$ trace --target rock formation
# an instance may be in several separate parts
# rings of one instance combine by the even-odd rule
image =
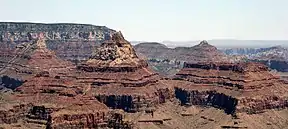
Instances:
[[[94,47],[100,45],[104,41],[110,38],[110,34],[115,32],[115,31],[104,26],[98,26],[82,24],[73,24],[67,23],[53,24],[31,23],[25,23],[17,22],[19,23],[7,22],[0,22],[0,51],[14,51],[15,47],[23,43],[32,42],[30,41],[36,40],[40,37],[45,38],[48,49],[55,51],[56,55],[63,59],[74,61],[83,60],[87,60],[92,53]]]
[[[1,79],[0,90],[0,128],[53,128],[57,129],[68,128],[117,128],[121,129],[142,128],[157,128],[161,129],[172,128],[221,128],[276,127],[283,128],[287,122],[287,111],[266,111],[270,109],[280,109],[288,107],[287,83],[283,81],[268,71],[266,66],[256,63],[238,63],[200,62],[195,60],[183,64],[184,68],[171,80],[162,78],[156,73],[150,70],[146,61],[138,57],[131,44],[125,40],[120,31],[108,36],[106,41],[97,48],[87,61],[77,66],[58,58],[55,53],[47,49],[49,40],[41,33],[37,40],[33,40],[29,43],[19,44],[15,50],[2,51],[0,66]],[[215,54],[216,48],[203,41],[192,49],[204,52],[204,61],[212,59]],[[259,126],[254,123],[269,122],[264,126]],[[221,110],[217,110],[208,106],[223,109],[227,114]],[[1,90],[3,86],[12,90]],[[254,116],[246,114],[259,113]],[[170,61],[163,58],[164,63]],[[259,116],[261,120],[253,120]],[[259,114],[264,111],[265,115]],[[266,114],[270,116],[264,118]]]
[[[230,61],[229,57],[222,52],[218,50],[215,46],[210,45],[207,41],[203,40],[199,44],[192,47],[183,47],[169,48],[164,45],[159,44],[155,43],[142,43],[135,45],[135,48],[137,52],[147,56],[148,58],[152,58],[165,59],[174,60],[176,59],[182,61],[187,61],[192,62],[190,61],[198,62],[211,61],[215,62],[224,61],[228,62]]]
[[[32,49],[36,49],[30,52],[29,59],[24,60],[21,58],[13,63],[20,62],[25,63],[24,67],[32,71],[26,79],[24,83],[15,89],[15,92],[2,98],[0,102],[0,125],[8,125],[8,128],[12,128],[11,126],[16,124],[17,125],[24,128],[34,128],[38,127],[47,128],[102,128],[106,128],[124,127],[131,128],[130,125],[122,121],[122,114],[111,112],[106,105],[96,100],[95,97],[90,94],[86,94],[86,92],[89,87],[85,85],[78,84],[76,79],[70,74],[73,69],[72,65],[59,59],[50,51],[45,48],[45,43],[43,39],[39,39],[36,43],[32,44]]]
[[[228,113],[242,112],[253,113],[261,112],[267,109],[279,108],[283,108],[288,107],[288,103],[287,102],[288,98],[287,91],[288,91],[287,84],[280,80],[278,76],[272,74],[268,71],[268,67],[262,64],[258,63],[199,63],[195,64],[191,63],[185,63],[184,68],[180,72],[176,74],[175,79],[179,81],[174,82],[176,87],[175,89],[176,97],[180,99],[182,104],[203,105],[210,105],[216,107],[222,108]]]
[[[87,62],[86,64],[91,66],[92,65],[97,68],[116,68],[114,69],[121,68],[132,68],[145,67],[148,65],[145,61],[138,58],[132,46],[129,42],[125,40],[120,31],[117,33],[112,36],[112,37],[111,41],[108,41],[102,44],[98,49],[95,54],[91,56],[91,57]]]
[[[223,49],[222,51],[229,55],[235,55],[239,56],[240,55],[246,57],[246,61],[247,60],[255,62],[259,62],[265,64],[270,68],[281,72],[287,72],[288,70],[288,61],[287,63],[288,55],[288,49],[284,47],[280,46],[273,46],[275,47],[261,48],[239,48]]]
[[[45,38],[42,37],[37,40],[33,41],[30,42],[32,43],[26,43],[20,46],[11,53],[8,53],[4,54],[0,57],[2,60],[0,63],[1,64],[0,75],[4,76],[8,76],[19,80],[25,80],[30,77],[32,77],[34,73],[35,74],[42,71],[47,71],[54,74],[60,73],[63,74],[67,74],[69,70],[70,69],[74,67],[71,62],[65,61],[64,61],[58,58],[55,53],[47,49],[45,42]]]
[[[116,32],[104,26],[97,26],[85,24],[73,24],[69,23],[51,24],[36,23],[10,22],[1,22],[0,25],[1,42],[26,42],[31,40],[35,40],[41,37],[41,33],[47,40],[69,40],[67,41],[79,40],[83,41],[87,40],[94,41],[103,40],[109,36],[111,32]]]
[[[93,95],[95,95],[98,100],[105,103],[109,107],[118,109],[122,109],[129,112],[133,112],[147,109],[159,103],[163,103],[173,95],[171,89],[165,85],[159,82],[159,76],[147,68],[148,64],[143,60],[138,58],[133,48],[129,42],[125,40],[120,31],[112,35],[111,39],[102,44],[98,51],[95,52],[87,62],[77,67],[78,69],[84,71],[77,75],[78,82],[87,85],[91,85],[91,90]]]
[[[219,51],[216,47],[211,45],[206,41],[204,40],[199,43],[199,44],[192,47],[183,47],[169,48],[162,44],[152,43],[142,43],[135,45],[135,49],[137,53],[141,54],[147,57],[149,62],[148,62],[151,67],[154,70],[158,72],[162,75],[169,76],[176,74],[183,66],[183,62],[195,62],[193,63],[202,62],[236,62],[237,60],[224,54],[223,52]]]

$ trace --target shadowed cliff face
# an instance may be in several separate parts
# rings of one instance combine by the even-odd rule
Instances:
[[[175,95],[180,101],[182,106],[183,105],[194,105],[211,106],[222,109],[228,114],[234,114],[236,109],[236,104],[237,106],[238,100],[237,99],[227,95],[220,93],[215,92],[217,91],[205,91],[203,92],[195,90],[196,91],[190,91],[184,90],[180,88],[175,88]]]
[[[14,90],[15,89],[20,86],[25,82],[17,79],[11,78],[8,76],[2,76],[0,79],[0,90],[2,85],[3,86],[6,88]]]
[[[280,72],[288,72],[288,61],[284,60],[267,60],[253,59],[255,60],[251,60],[249,61],[255,62],[259,62],[266,65],[271,69],[276,70]]]
[[[128,96],[123,95],[123,96],[110,95],[112,96],[99,95],[101,96],[96,96],[97,100],[101,102],[103,102],[109,107],[113,109],[122,109],[127,112],[131,111],[134,107],[135,109],[135,105],[133,105],[133,103],[132,96],[126,95]]]

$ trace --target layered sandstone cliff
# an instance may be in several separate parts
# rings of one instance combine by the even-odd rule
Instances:
[[[68,72],[70,68],[74,68],[73,64],[67,61],[63,61],[57,57],[55,53],[47,49],[46,43],[44,38],[43,37],[36,40],[34,40],[29,43],[22,45],[15,49],[12,53],[4,52],[0,58],[1,60],[0,75],[4,76],[8,76],[17,79],[21,80],[25,80],[28,78],[41,71],[47,71],[54,74],[55,73],[64,74]]]
[[[48,48],[56,52],[56,55],[63,59],[74,61],[84,60],[89,58],[92,53],[94,47],[100,45],[104,41],[109,39],[111,34],[115,32],[115,31],[104,26],[97,26],[85,24],[78,24],[64,23],[54,24],[32,23],[20,23],[6,22],[2,22],[0,25],[0,50],[9,52],[15,50],[15,47],[20,44],[30,42],[38,39],[42,34],[46,40],[46,45],[47,43]]]
[[[6,71],[13,71],[15,67],[17,63],[22,63],[21,67],[16,68],[23,71],[24,67],[33,72],[26,75],[24,84],[20,85],[14,92],[1,99],[0,103],[1,107],[0,112],[1,119],[0,120],[0,124],[5,125],[9,125],[9,127],[14,124],[17,124],[24,128],[34,128],[38,127],[49,128],[105,128],[109,127],[114,128],[114,126],[131,128],[130,126],[122,121],[122,114],[118,114],[109,110],[107,106],[99,102],[93,96],[84,94],[88,87],[84,85],[78,85],[75,78],[70,74],[73,69],[71,64],[57,58],[55,54],[47,49],[44,40],[40,38],[37,42],[31,44],[31,51],[28,59],[20,57],[16,60],[9,63],[11,68]],[[16,72],[14,71],[19,76],[25,76]]]
[[[176,74],[176,78],[178,77],[195,83],[214,84],[222,85],[230,87],[236,87],[239,89],[257,89],[268,86],[272,86],[275,81],[279,81],[279,77],[273,75],[268,71],[268,67],[262,64],[258,63],[218,63],[185,63],[183,68],[180,72]]]
[[[76,67],[83,72],[77,74],[77,78],[80,84],[91,85],[91,90],[98,100],[105,103],[108,107],[119,109],[124,109],[125,111],[132,112],[143,110],[154,106],[159,103],[162,103],[173,96],[170,88],[163,84],[159,82],[159,75],[153,72],[147,67],[147,63],[143,60],[138,58],[132,46],[129,42],[125,40],[120,31],[112,35],[111,39],[102,44],[100,48],[91,57],[87,62]]]
[[[54,24],[32,23],[24,23],[3,22],[1,23],[0,24],[0,32],[1,36],[0,41],[3,42],[26,42],[34,39],[34,40],[39,38],[39,33],[43,33],[46,39],[49,40],[65,40],[76,41],[83,40],[81,41],[89,40],[91,41],[106,40],[104,39],[110,36],[110,32],[116,32],[104,26],[97,26],[85,24],[78,24],[64,23]]]
[[[235,114],[233,113],[239,112],[256,113],[264,111],[267,109],[282,108],[288,107],[288,99],[287,90],[288,92],[287,84],[280,80],[278,76],[271,74],[268,70],[267,66],[263,65],[259,63],[239,63],[235,64],[227,63],[200,63],[196,64],[190,63],[186,63],[183,68],[180,72],[176,74],[175,79],[178,80],[174,82],[176,87],[175,89],[176,97],[179,98],[182,104],[203,105],[209,105],[220,108],[224,109],[228,113]]]

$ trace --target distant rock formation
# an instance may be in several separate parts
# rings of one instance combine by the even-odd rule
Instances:
[[[97,26],[85,24],[78,24],[64,23],[54,24],[32,23],[10,22],[0,22],[0,50],[5,51],[14,50],[16,46],[17,46],[23,43],[31,42],[40,38],[41,37],[45,39],[48,49],[55,51],[56,55],[63,59],[64,59],[76,62],[88,59],[92,52],[94,47],[100,45],[104,41],[109,39],[111,34],[115,32],[115,31],[104,26]]]
[[[229,59],[228,56],[223,53],[220,51],[215,47],[211,45],[206,41],[204,40],[199,43],[199,44],[192,47],[178,47],[174,48],[160,47],[161,45],[158,45],[159,47],[152,47],[156,45],[155,43],[153,46],[146,44],[144,47],[142,43],[135,45],[135,48],[137,52],[147,56],[148,58],[152,58],[167,59],[171,60],[175,59],[183,61],[193,61],[197,62],[210,61],[227,61],[228,63]]]
[[[42,34],[44,38],[48,40],[62,40],[73,41],[73,40],[77,41],[81,40],[94,41],[105,40],[105,38],[109,37],[110,33],[115,31],[108,28],[104,26],[95,26],[87,24],[76,24],[68,23],[50,24],[36,23],[14,22],[1,22],[0,25],[0,32],[1,42],[25,42],[38,39]]]
[[[182,68],[183,61],[184,62],[233,62],[237,62],[237,59],[235,58],[230,57],[226,55],[215,47],[211,45],[206,41],[204,40],[199,43],[199,44],[192,47],[183,47],[169,48],[162,44],[152,43],[141,43],[134,46],[135,49],[137,53],[145,56],[148,58],[149,62],[148,62],[153,69],[154,70],[160,73],[161,75],[170,76],[174,74]]]
[[[264,64],[271,68],[272,69],[282,72],[287,72],[288,70],[288,60],[287,62],[288,56],[288,49],[281,46],[273,46],[275,47],[263,48],[241,48],[223,49],[222,51],[229,55],[237,55],[244,56],[246,59],[247,60],[255,62],[259,62]]]

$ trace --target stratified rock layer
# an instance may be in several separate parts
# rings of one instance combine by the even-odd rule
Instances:
[[[228,55],[235,55],[239,56],[240,55],[246,57],[246,61],[247,60],[255,62],[259,62],[267,65],[269,68],[274,69],[281,72],[287,72],[288,70],[288,61],[287,63],[288,55],[288,49],[282,46],[271,46],[273,47],[263,48],[235,48],[223,49],[222,51],[226,53]]]
[[[149,64],[152,69],[160,73],[160,75],[168,76],[172,76],[176,74],[182,67],[183,69],[183,62],[191,62],[195,63],[200,62],[234,62],[238,61],[238,59],[226,55],[222,52],[218,50],[215,46],[210,45],[206,40],[202,41],[197,45],[190,47],[183,47],[169,48],[162,44],[158,43],[142,43],[135,45],[135,49],[137,53],[147,57],[148,59]]]
[[[258,89],[263,87],[272,86],[275,81],[279,81],[279,77],[273,75],[268,71],[268,67],[262,64],[258,63],[234,63],[236,64],[230,63],[197,63],[193,64],[189,63],[185,63],[183,68],[180,72],[176,74],[176,78],[178,77],[189,81],[194,83],[215,84],[231,87],[236,87],[239,89]]]
[[[0,22],[0,51],[4,52],[14,51],[16,46],[21,45],[19,44],[30,42],[37,39],[42,36],[47,40],[46,44],[47,44],[48,49],[55,51],[56,55],[60,58],[77,62],[80,60],[84,60],[88,59],[92,52],[94,47],[100,45],[104,41],[110,38],[110,34],[115,32],[115,31],[104,26],[97,26],[85,24],[75,24],[69,23],[51,24],[33,23],[9,22]]]
[[[287,90],[288,92],[287,84],[280,80],[279,77],[274,75],[269,72],[267,66],[263,65],[259,63],[240,63],[236,64],[228,63],[198,63],[196,64],[186,63],[181,71],[177,73],[174,79],[176,79],[174,83],[176,87],[175,89],[176,97],[180,99],[182,104],[206,105],[210,105],[216,107],[222,108],[228,113],[245,112],[250,113],[254,113],[261,112],[267,109],[280,108],[284,108],[288,107],[288,97]]]
[[[125,111],[132,112],[143,110],[155,106],[156,104],[165,102],[168,99],[173,96],[171,89],[162,83],[159,82],[159,76],[147,68],[147,63],[143,60],[139,59],[130,43],[124,39],[123,35],[119,31],[118,33],[113,34],[110,40],[102,44],[100,48],[96,52],[87,62],[76,67],[83,72],[78,73],[77,78],[79,83],[91,86],[93,96],[94,94],[98,100],[105,103],[108,106],[112,108],[124,109]]]
[[[109,111],[107,106],[100,102],[96,100],[93,96],[85,95],[83,94],[86,88],[85,86],[80,86],[75,84],[75,79],[70,78],[62,76],[53,76],[54,74],[49,75],[49,72],[41,72],[37,74],[15,90],[13,94],[3,99],[7,102],[0,103],[1,107],[0,112],[0,116],[4,116],[0,120],[0,124],[8,124],[19,123],[23,122],[36,124],[48,128],[101,128],[112,127],[116,125],[119,127],[126,125],[128,128],[130,125],[124,123],[121,118],[123,117],[122,114],[119,114]],[[117,114],[119,118],[114,118]],[[119,123],[115,123],[116,120]]]
[[[0,63],[2,65],[0,69],[0,75],[5,76],[5,75],[13,78],[21,80],[25,80],[31,77],[33,77],[33,75],[42,71],[47,71],[51,73],[49,74],[67,74],[69,71],[69,69],[74,67],[71,62],[64,61],[58,58],[55,53],[47,49],[44,37],[39,39],[31,42],[18,47],[12,54],[7,53],[5,54],[10,56],[2,57],[4,56],[0,57],[2,59],[3,59]]]
[[[174,60],[196,62],[210,61],[217,62],[225,61],[227,62],[231,61],[229,57],[222,52],[218,50],[215,46],[210,45],[206,40],[202,41],[197,45],[190,47],[183,47],[169,48],[162,44],[156,43],[142,43],[135,45],[135,48],[137,52],[142,54],[146,56],[147,58],[152,59],[163,59]]]
[[[15,62],[25,63],[26,68],[32,71],[26,79],[25,83],[19,87],[16,88],[15,92],[1,100],[0,116],[4,116],[0,120],[0,124],[7,124],[9,125],[17,123],[26,123],[25,125],[35,125],[48,128],[100,128],[113,127],[115,126],[120,127],[125,125],[122,120],[122,115],[109,111],[107,106],[95,99],[95,97],[84,94],[84,91],[89,88],[84,85],[78,85],[75,78],[70,76],[70,72],[73,67],[68,63],[57,58],[53,52],[46,49],[45,42],[40,38],[32,47],[33,50],[29,56],[29,59],[25,59],[21,58]],[[119,116],[119,118],[115,118],[115,114]],[[10,68],[15,68],[12,64]],[[129,125],[125,124],[128,128]],[[33,126],[31,128],[37,128]]]

